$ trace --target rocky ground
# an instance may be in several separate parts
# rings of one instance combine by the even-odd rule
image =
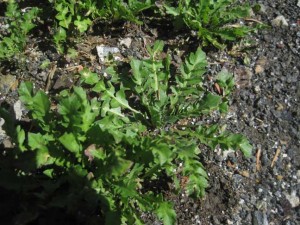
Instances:
[[[243,133],[250,139],[254,146],[254,156],[248,161],[242,160],[234,153],[206,154],[207,169],[211,172],[210,181],[211,187],[205,200],[197,203],[184,201],[178,205],[178,210],[189,207],[184,213],[180,212],[179,224],[241,224],[270,225],[284,224],[295,225],[300,223],[300,145],[299,121],[300,109],[299,105],[300,41],[300,4],[295,1],[259,1],[265,8],[256,18],[271,25],[271,29],[260,32],[254,36],[257,45],[248,55],[250,64],[236,63],[234,70],[239,86],[235,92],[231,108],[232,114],[226,118],[230,125],[230,129]],[[283,23],[277,24],[278,15]],[[178,201],[185,199],[179,196]]]
[[[166,191],[166,197],[175,204],[179,225],[186,224],[216,225],[220,224],[249,225],[275,225],[279,224],[294,225],[300,224],[300,109],[299,105],[300,83],[300,2],[296,0],[285,1],[281,0],[267,1],[250,1],[251,3],[258,2],[263,6],[260,12],[255,14],[254,18],[267,24],[271,27],[257,33],[247,39],[251,45],[247,51],[240,51],[245,44],[235,45],[229,52],[211,51],[207,53],[209,58],[210,66],[209,70],[212,77],[217,70],[226,69],[232,71],[235,75],[237,87],[233,94],[230,112],[225,118],[221,118],[219,122],[228,124],[229,130],[243,134],[248,137],[254,147],[253,157],[246,159],[239,153],[228,151],[223,153],[217,149],[213,151],[203,149],[202,158],[210,177],[210,186],[204,199],[194,200],[189,198],[183,193],[176,195]],[[68,74],[75,73],[82,66],[91,68],[97,72],[103,71],[103,66],[98,62],[97,55],[94,51],[96,45],[103,44],[118,47],[123,56],[143,57],[145,53],[145,45],[163,37],[170,49],[179,46],[182,50],[192,49],[196,45],[194,40],[181,43],[182,34],[171,33],[165,26],[162,30],[150,27],[141,27],[130,24],[126,25],[120,30],[111,30],[99,25],[99,29],[94,30],[75,47],[79,54],[74,58],[70,57],[61,58],[53,49],[47,47],[47,43],[39,38],[33,39],[28,47],[26,55],[19,67],[15,69],[10,65],[0,65],[0,88],[1,96],[0,101],[1,107],[14,104],[15,108],[19,107],[16,103],[18,82],[22,79],[33,80],[35,84],[51,94],[63,88],[67,88],[77,81]],[[152,219],[150,215],[145,215],[145,220],[150,224],[160,224]],[[2,137],[2,145],[9,145],[6,139]],[[49,66],[41,67],[43,62],[49,62]]]

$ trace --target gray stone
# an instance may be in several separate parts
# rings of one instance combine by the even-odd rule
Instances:
[[[276,27],[279,27],[284,26],[282,27],[287,27],[288,25],[287,21],[284,16],[280,15],[281,16],[278,16],[274,19],[271,21],[271,24]]]
[[[253,217],[253,223],[251,224],[256,225],[266,225],[270,224],[268,222],[266,213],[259,211],[255,211]]]
[[[255,206],[257,206],[255,207],[259,210],[263,210],[264,212],[267,208],[267,202],[265,201],[258,201]]]
[[[132,39],[128,37],[126,38],[120,39],[120,45],[122,45],[128,48],[130,48],[132,41]]]
[[[14,85],[16,81],[16,76],[11,75],[7,74],[9,75],[0,75],[0,95],[6,95]]]
[[[260,9],[258,13],[261,14],[266,14],[267,13],[266,8],[266,6],[262,4],[260,4]]]
[[[223,160],[226,160],[228,157],[233,155],[234,157],[235,151],[231,149],[230,149],[228,150],[223,151]]]

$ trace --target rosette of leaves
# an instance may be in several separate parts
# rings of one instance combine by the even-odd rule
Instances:
[[[31,121],[29,130],[19,126],[13,132],[10,126],[3,126],[15,141],[16,147],[0,156],[1,176],[0,187],[7,193],[14,193],[14,201],[10,200],[4,215],[5,218],[13,217],[15,221],[25,224],[35,221],[53,223],[58,217],[64,222],[91,224],[144,224],[141,216],[143,212],[152,212],[166,225],[176,224],[176,214],[171,203],[164,200],[163,195],[146,186],[148,182],[158,180],[164,176],[168,176],[174,185],[177,192],[184,191],[190,196],[199,197],[203,196],[208,185],[208,177],[204,168],[199,159],[200,150],[198,145],[202,143],[213,148],[217,147],[239,149],[248,157],[251,152],[251,146],[246,138],[241,135],[221,131],[218,125],[191,127],[187,125],[184,130],[176,128],[175,122],[183,118],[207,115],[213,110],[220,110],[223,98],[205,90],[202,85],[206,65],[205,54],[199,49],[185,59],[178,74],[170,74],[170,58],[163,56],[163,42],[157,41],[153,47],[148,47],[150,58],[142,60],[134,59],[131,63],[131,74],[119,74],[111,68],[106,71],[112,75],[112,79],[105,78],[86,69],[81,71],[81,84],[89,89],[89,93],[81,87],[75,87],[70,91],[64,90],[52,100],[42,91],[35,91],[32,84],[28,82],[22,83],[19,89],[20,98],[28,110]],[[223,89],[229,90],[232,77],[223,75],[218,78]],[[0,116],[9,122],[9,113],[1,108]],[[187,178],[184,186],[178,179],[182,176]],[[175,128],[165,129],[166,124],[171,124]],[[182,167],[178,169],[178,162],[182,162]]]
[[[193,30],[197,31],[197,35],[202,39],[204,45],[210,43],[216,47],[222,49],[226,46],[223,42],[230,41],[234,41],[247,35],[252,31],[256,31],[256,28],[245,25],[242,22],[238,21],[249,16],[251,7],[248,3],[241,4],[236,0],[181,0],[174,5],[173,1],[168,1],[164,4],[165,12],[174,18],[174,25],[179,29],[186,26]]]
[[[57,21],[58,25],[56,29],[56,33],[54,36],[54,42],[59,52],[64,52],[63,44],[66,40],[68,36],[73,35],[77,33],[81,34],[87,31],[90,27],[95,19],[112,20],[128,20],[136,23],[141,24],[141,21],[139,20],[137,15],[141,12],[153,6],[153,1],[149,0],[140,1],[136,0],[122,1],[124,0],[108,0],[102,1],[90,0],[86,1],[64,0],[54,0],[54,6],[57,13],[55,17]]]
[[[28,40],[28,35],[31,30],[35,27],[34,21],[37,17],[39,10],[37,7],[33,7],[23,12],[19,9],[18,4],[15,0],[10,0],[6,3],[7,5],[5,15],[5,21],[8,25],[7,30],[9,34],[3,37],[0,36],[0,60],[6,60],[11,58],[15,56],[24,51],[26,44]]]
[[[114,20],[119,20],[121,19],[130,21],[134,22],[138,24],[142,24],[141,20],[138,18],[138,14],[145,10],[146,10],[154,6],[155,1],[151,0],[145,0],[141,1],[137,0],[131,0],[125,1],[121,0],[118,0],[114,1],[107,1],[106,6],[110,11],[111,15]]]

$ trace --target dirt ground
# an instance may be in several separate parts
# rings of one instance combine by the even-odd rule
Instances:
[[[250,1],[251,3],[258,2],[263,6],[260,12],[254,15],[255,20],[271,25],[269,29],[259,31],[224,51],[213,49],[206,51],[210,63],[208,76],[213,76],[220,70],[225,68],[234,73],[237,86],[232,96],[230,110],[227,116],[223,118],[210,118],[228,125],[227,129],[237,133],[241,133],[248,137],[254,148],[253,156],[249,159],[245,159],[239,152],[222,152],[217,149],[212,151],[203,147],[201,159],[209,174],[209,187],[205,198],[196,200],[189,198],[183,193],[177,195],[165,190],[165,196],[174,203],[177,214],[177,225],[214,225],[223,224],[246,225],[250,224],[259,225],[295,225],[300,224],[300,111],[299,103],[300,87],[300,6],[299,0],[267,0],[265,1]],[[132,57],[143,58],[146,54],[145,46],[159,39],[164,40],[168,49],[179,49],[183,52],[194,51],[199,44],[196,38],[186,34],[173,31],[169,23],[159,25],[160,21],[155,21],[147,25],[140,26],[125,22],[121,27],[115,24],[111,25],[97,24],[75,47],[78,53],[76,57],[63,57],[55,53],[55,49],[51,45],[48,40],[40,38],[48,31],[42,31],[41,35],[33,36],[27,48],[26,57],[18,62],[18,68],[11,64],[0,64],[0,88],[2,95],[0,99],[2,106],[13,105],[17,99],[17,83],[23,80],[31,80],[39,87],[52,94],[69,87],[76,83],[76,78],[69,75],[76,74],[79,67],[87,67],[96,72],[102,73],[105,67],[99,63],[95,47],[101,44],[119,48],[121,58]],[[143,215],[147,224],[160,224],[150,215]],[[276,25],[275,19],[281,15],[286,20]],[[40,65],[47,60],[51,63],[49,67],[41,69]],[[178,55],[174,54],[173,59],[180,62]],[[15,83],[16,88],[11,88],[11,83]],[[245,42],[250,45],[245,48]]]

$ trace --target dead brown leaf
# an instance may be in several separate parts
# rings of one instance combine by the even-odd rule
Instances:
[[[277,180],[281,181],[283,178],[283,176],[282,175],[278,175],[276,176]]]
[[[229,160],[227,162],[227,166],[231,168],[235,168],[235,164],[233,163]]]
[[[96,145],[94,144],[92,144],[88,146],[84,151],[85,156],[89,157],[88,158],[88,161],[91,161],[89,162],[93,161],[94,158],[91,152],[95,150],[96,149]]]
[[[261,57],[257,60],[255,68],[255,74],[259,74],[262,73],[265,69],[265,67],[267,63],[267,58],[265,57]]]
[[[220,95],[222,95],[223,91],[219,84],[217,83],[214,84],[214,85],[216,92]]]
[[[250,176],[249,171],[242,171],[238,173],[243,176],[248,178]]]

